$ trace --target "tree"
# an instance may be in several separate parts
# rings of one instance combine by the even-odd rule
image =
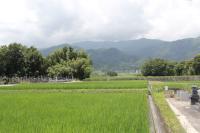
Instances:
[[[106,71],[106,75],[111,76],[118,76],[118,73],[113,71],[108,71],[107,73]]]
[[[175,69],[176,62],[166,61],[165,59],[166,65],[166,76],[174,76],[176,74]]]
[[[50,77],[66,77],[68,74],[68,68],[61,64],[56,64],[58,65],[55,65],[51,67],[47,68],[49,69],[47,70]]]
[[[184,61],[185,65],[184,66],[184,75],[194,75],[195,73],[193,66],[193,60],[187,60],[189,61]]]
[[[186,70],[185,69],[185,63],[183,62],[179,62],[181,63],[177,63],[175,66],[175,72],[177,76],[179,76],[184,75]]]
[[[193,60],[188,60],[190,61],[184,61],[180,62],[175,65],[175,71],[176,75],[180,76],[183,75],[194,75],[195,74],[193,66]]]
[[[174,66],[173,64],[175,63],[169,62],[168,61],[161,59],[157,58],[155,59],[151,59],[147,61],[142,65],[142,69],[141,71],[144,76],[171,76],[175,74],[174,70]]]
[[[194,72],[194,74],[199,75],[200,73],[200,55],[198,55],[194,57],[192,65]]]
[[[24,55],[26,47],[21,45],[22,44],[13,43],[9,45],[7,51],[6,51],[4,59],[6,62],[5,64],[6,70],[5,74],[9,77],[16,76],[24,76],[25,72],[25,53]]]
[[[50,66],[55,65],[59,63],[62,63],[64,61],[69,61],[77,58],[78,56],[78,52],[80,51],[76,51],[71,47],[65,47],[61,49],[59,49],[57,50],[52,53],[49,54],[47,58],[48,62]]]
[[[0,76],[4,76],[9,77],[17,76],[21,77],[26,76],[36,77],[47,74],[46,73],[47,65],[46,66],[46,61],[41,54],[37,49],[33,47],[27,48],[27,47],[17,43],[13,43],[6,46],[1,46],[0,49]]]
[[[31,47],[27,49],[26,50],[25,58],[26,60],[26,75],[29,76],[33,77],[37,77],[41,75],[45,75],[46,72],[45,71],[46,67],[45,69],[45,60],[42,55],[36,48],[32,47]]]
[[[62,49],[60,49],[51,54],[46,58],[43,57],[41,53],[36,49],[38,48],[31,47],[29,48],[20,44],[16,43],[12,43],[7,46],[1,46],[0,49],[0,76],[12,77],[15,76],[24,77],[22,76],[35,77],[47,75],[47,71],[49,76],[54,77],[64,77],[82,79],[89,77],[91,72],[91,61],[86,53],[82,50],[76,50],[71,47],[65,47]]]
[[[5,76],[6,74],[6,65],[7,61],[6,63],[7,60],[5,60],[6,54],[8,49],[7,46],[1,46],[0,49],[0,76]]]
[[[89,59],[85,58],[78,58],[75,60],[73,60],[69,62],[69,65],[72,71],[72,75],[74,78],[81,79],[81,80],[87,78],[89,78],[91,71],[91,61]]]
[[[48,72],[49,76],[54,77],[67,77],[81,79],[81,80],[89,77],[91,72],[91,61],[86,53],[82,50],[74,50],[73,48],[69,47],[65,47],[62,49],[60,49],[50,54],[47,58],[49,65]]]

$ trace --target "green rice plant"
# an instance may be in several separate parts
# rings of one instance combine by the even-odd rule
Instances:
[[[126,81],[91,81],[79,82],[75,82],[69,83],[71,82],[61,83],[26,83],[18,84],[14,86],[6,87],[0,87],[0,90],[26,90],[30,89],[34,90],[45,89],[143,89],[147,87],[147,81],[141,80],[128,80]]]
[[[0,93],[0,133],[68,133],[149,133],[148,110],[147,97],[145,93],[141,91],[136,93],[108,93],[92,94],[70,93],[39,93],[35,92],[29,93],[25,92],[17,93]]]

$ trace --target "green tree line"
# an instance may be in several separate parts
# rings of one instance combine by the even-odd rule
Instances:
[[[175,76],[192,75],[200,75],[200,55],[198,55],[193,58],[194,59],[179,62],[171,61],[158,58],[148,60],[142,65],[141,70],[142,74],[145,76]]]
[[[48,76],[53,78],[56,77],[61,77],[72,78],[81,79],[88,78],[90,75],[92,68],[92,63],[90,59],[86,53],[82,50],[76,50],[71,47],[65,47],[61,49],[59,49],[45,57],[39,52],[37,48],[33,47],[28,47],[18,43],[12,43],[7,46],[5,45],[0,47],[0,76],[3,77],[31,77]]]

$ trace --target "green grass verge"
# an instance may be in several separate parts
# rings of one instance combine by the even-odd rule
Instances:
[[[191,82],[186,81],[184,82],[164,82],[152,81],[151,83],[153,87],[153,95],[154,101],[157,107],[158,107],[162,117],[166,125],[169,132],[176,133],[185,133],[185,132],[179,121],[174,113],[169,106],[165,98],[163,90],[163,87],[167,85],[168,86],[171,88],[183,88],[187,89],[187,88]]]
[[[148,110],[147,97],[145,93],[141,92],[135,93],[119,93],[84,94],[78,93],[74,94],[68,93],[28,93],[25,92],[21,93],[7,93],[9,94],[0,93],[0,132],[3,133],[70,133],[149,133]]]
[[[87,81],[83,82],[65,83],[25,83],[19,84],[15,86],[5,87],[0,87],[0,90],[18,90],[39,89],[39,90],[44,89],[142,89],[147,87],[147,81],[141,80],[131,80],[127,81]]]
[[[153,93],[154,100],[157,107],[158,107],[162,117],[163,117],[165,123],[169,132],[176,133],[185,133],[185,132],[183,128],[178,120],[176,116],[169,106],[164,96],[163,92],[155,92],[157,93]]]
[[[200,81],[178,81],[174,82],[176,81],[172,82],[165,82],[153,81],[150,83],[154,83],[153,84],[154,89],[161,89],[165,87],[163,86],[168,86],[170,88],[178,88],[186,90],[191,90],[191,88],[194,84],[195,85],[199,87],[200,87]]]
[[[114,77],[109,76],[105,76],[91,77],[87,79],[84,80],[86,81],[106,81],[113,80],[111,81],[118,80],[146,80],[146,77],[142,76],[128,76],[120,75],[118,76],[112,76]]]

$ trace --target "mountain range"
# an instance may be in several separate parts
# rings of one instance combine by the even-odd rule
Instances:
[[[74,47],[75,48],[81,48],[85,50],[90,56],[93,62],[95,70],[102,70],[106,71],[110,70],[119,71],[128,71],[136,69],[144,62],[144,60],[151,58],[160,58],[178,61],[190,59],[194,57],[195,55],[200,54],[200,37],[196,37],[198,38],[190,38],[182,39],[174,41],[165,41],[154,39],[149,39],[143,38],[135,40],[115,41],[88,41],[75,43],[71,43],[70,46]],[[63,44],[43,49],[40,50],[45,56],[52,52],[56,49],[61,48],[65,46],[69,46],[70,45],[66,43],[67,44]]]

